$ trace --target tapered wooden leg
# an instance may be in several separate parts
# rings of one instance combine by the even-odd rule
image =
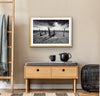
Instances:
[[[74,93],[76,93],[76,79],[74,79]]]
[[[26,93],[30,92],[29,91],[29,79],[26,79]]]

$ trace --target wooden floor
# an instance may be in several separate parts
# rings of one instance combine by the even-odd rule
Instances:
[[[30,92],[35,93],[45,93],[43,92],[47,93],[45,92],[52,93],[73,93],[73,90],[30,90]],[[99,96],[99,93],[95,92],[96,93],[92,92],[91,93],[81,90],[77,90],[78,95],[81,96]],[[14,93],[24,93],[26,91],[24,90],[14,90]],[[0,90],[0,93],[10,93],[10,90]]]

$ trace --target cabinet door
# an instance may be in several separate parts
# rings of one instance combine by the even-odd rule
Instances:
[[[48,78],[46,79],[51,78],[51,67],[49,66],[50,67],[46,66],[25,66],[24,69],[24,78],[28,78],[32,79],[30,78],[37,79],[45,79]]]
[[[71,79],[76,78],[77,80],[78,76],[78,67],[76,66],[56,66],[52,67],[52,78],[55,79]]]

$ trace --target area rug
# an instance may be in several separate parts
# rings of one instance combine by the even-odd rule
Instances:
[[[76,94],[72,93],[17,93],[19,94],[15,93],[17,94],[5,93],[0,93],[0,96],[78,96],[78,94],[74,93]]]

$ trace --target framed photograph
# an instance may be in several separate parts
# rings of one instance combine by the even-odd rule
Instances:
[[[72,47],[72,17],[31,17],[30,20],[30,46],[33,47]]]

